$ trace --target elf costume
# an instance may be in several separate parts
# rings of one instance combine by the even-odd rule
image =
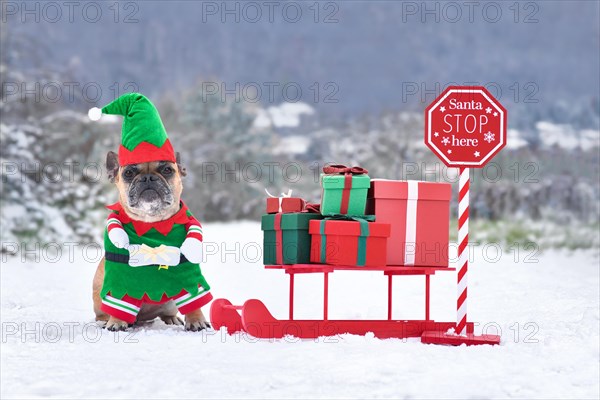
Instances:
[[[159,304],[173,299],[180,312],[186,314],[203,306],[212,300],[210,287],[202,275],[199,264],[202,257],[202,227],[182,201],[179,211],[167,220],[150,223],[131,219],[119,202],[106,207],[112,211],[107,220],[104,238],[105,254],[105,274],[101,295],[102,302],[101,310],[110,315],[130,323],[134,323],[143,303]],[[122,143],[119,149],[119,162],[121,166],[154,161],[167,161],[176,162],[176,157],[157,110],[151,102],[141,94],[130,93],[122,96],[101,109],[93,108],[88,113],[90,119],[97,120],[104,114],[122,115],[124,119],[122,129]]]

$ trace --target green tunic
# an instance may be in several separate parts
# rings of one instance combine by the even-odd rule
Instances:
[[[208,291],[210,287],[202,275],[199,264],[195,264],[185,260],[178,265],[160,269],[158,265],[134,267],[129,266],[127,261],[129,254],[128,250],[117,247],[109,240],[107,228],[104,234],[104,243],[106,255],[105,262],[105,275],[101,295],[103,297],[110,292],[110,296],[121,299],[126,294],[137,299],[141,299],[146,295],[151,301],[160,301],[164,295],[171,297],[175,296],[184,290],[192,294],[197,294],[199,285]],[[123,223],[123,228],[129,237],[130,244],[144,244],[154,248],[162,244],[179,248],[182,244],[186,237],[186,227],[184,223],[173,223],[171,230],[165,235],[152,228],[140,236],[137,235],[132,222]],[[185,215],[189,218],[193,218],[192,214],[187,209]],[[119,215],[119,210],[114,212]]]

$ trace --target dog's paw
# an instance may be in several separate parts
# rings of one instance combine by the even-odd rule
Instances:
[[[185,329],[188,331],[198,332],[203,330],[206,329],[211,328],[211,324],[206,321],[187,321],[186,319],[185,325]]]
[[[174,316],[160,316],[160,318],[165,324],[170,325],[183,325],[184,323],[182,319],[176,315]]]
[[[126,330],[129,326],[129,324],[125,321],[121,320],[117,318],[111,317],[106,324],[104,327],[110,331],[122,331]]]
[[[185,316],[185,328],[187,331],[191,331],[195,332],[204,330],[205,329],[212,328],[210,324],[206,319],[200,309],[196,311],[191,313],[190,313]]]

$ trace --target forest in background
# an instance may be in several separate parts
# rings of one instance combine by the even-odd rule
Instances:
[[[423,106],[389,102],[376,110],[357,101],[331,114],[325,104],[277,101],[267,104],[247,100],[247,93],[220,95],[226,77],[214,77],[215,66],[207,65],[188,80],[182,74],[171,84],[163,82],[150,90],[177,151],[181,152],[186,169],[184,200],[202,221],[258,220],[265,207],[265,187],[273,194],[293,189],[294,193],[311,201],[319,201],[318,171],[326,162],[360,165],[368,169],[373,178],[412,179],[456,182],[455,171],[446,169],[423,144]],[[0,108],[0,160],[2,164],[0,224],[3,252],[12,253],[15,243],[85,243],[99,240],[105,215],[104,206],[116,200],[115,192],[107,180],[103,162],[107,151],[117,149],[120,136],[120,120],[105,117],[100,124],[89,121],[85,112],[93,105],[85,96],[49,101],[49,95],[13,95],[14,83],[45,86],[65,82],[83,82],[82,72],[71,65],[39,61],[58,57],[51,44],[45,39],[2,22],[0,73],[2,88]],[[532,242],[543,247],[598,248],[600,224],[599,98],[593,87],[579,98],[557,95],[540,103],[509,102],[509,144],[488,168],[474,171],[471,201],[473,240],[497,241],[507,245]],[[143,57],[156,53],[158,63],[169,72],[159,46],[148,45]],[[56,30],[52,37],[59,43],[76,25]],[[123,79],[139,73],[129,63]],[[579,43],[582,49],[593,49],[597,42]],[[217,92],[206,93],[207,83],[216,84]],[[451,209],[456,213],[456,187]],[[364,95],[378,97],[378,90]],[[382,88],[381,99],[390,94]],[[218,28],[214,35],[225,35]],[[334,34],[324,37],[333,42]]]

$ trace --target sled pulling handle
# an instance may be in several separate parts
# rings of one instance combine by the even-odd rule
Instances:
[[[241,305],[223,305],[222,308],[229,309],[238,310],[242,310],[243,308],[243,306]]]

